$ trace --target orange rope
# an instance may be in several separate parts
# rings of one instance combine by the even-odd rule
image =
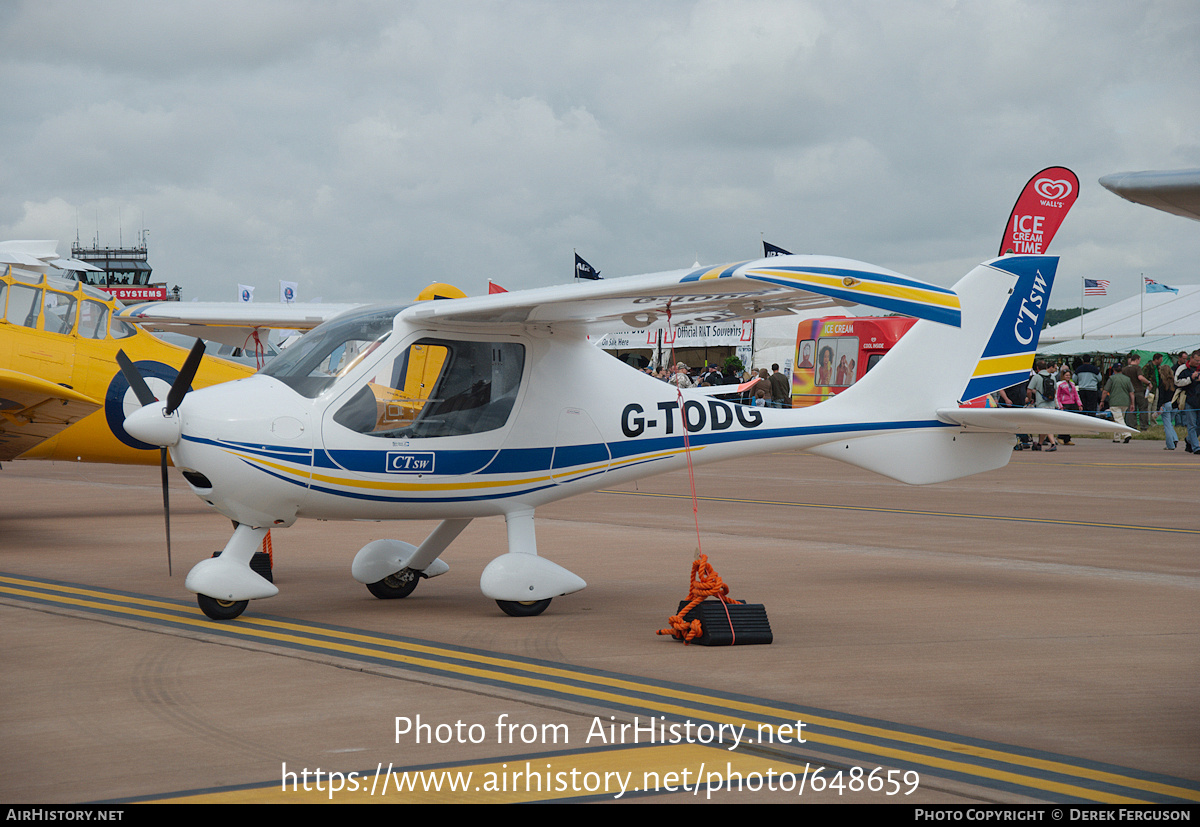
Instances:
[[[684,616],[708,597],[716,597],[725,604],[740,604],[740,601],[728,597],[729,588],[708,561],[707,556],[698,551],[692,566],[688,599],[689,603],[677,614],[668,618],[669,628],[658,630],[657,635],[671,635],[678,640],[683,640],[686,644],[703,633],[699,619],[685,620]]]
[[[694,469],[691,455],[688,425],[684,399],[681,386],[676,383],[678,409],[680,413],[685,456],[688,472],[697,542],[697,554],[701,553],[702,546],[700,529],[698,519],[698,500],[695,486]],[[669,301],[666,307],[668,329],[672,331],[671,354],[671,369],[672,373],[676,366],[674,345],[675,339],[671,317],[671,307]]]
[[[698,499],[696,491],[694,470],[691,454],[688,423],[684,399],[680,385],[676,383],[678,408],[680,415],[697,541],[696,556],[692,567],[689,594],[689,603],[676,615],[669,617],[670,628],[656,631],[660,635],[669,634],[677,639],[682,639],[686,644],[703,633],[699,618],[686,622],[682,617],[708,597],[716,596],[724,603],[740,603],[728,597],[728,587],[709,563],[702,551],[701,536],[698,515]],[[671,371],[675,371],[676,363],[673,334],[671,348]],[[670,301],[666,308],[668,329],[673,331]],[[733,625],[731,618],[729,624],[732,632]]]

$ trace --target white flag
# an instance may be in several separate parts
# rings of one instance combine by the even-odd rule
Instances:
[[[280,303],[291,303],[296,301],[296,296],[298,288],[298,283],[294,282],[280,280]]]
[[[238,284],[238,303],[248,303],[252,302],[255,288],[252,286]]]

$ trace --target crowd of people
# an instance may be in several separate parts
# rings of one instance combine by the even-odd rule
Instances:
[[[780,372],[779,364],[772,364],[770,373],[765,369],[737,371],[725,371],[714,365],[695,371],[682,361],[674,365],[655,370],[648,367],[642,369],[644,373],[684,389],[702,386],[748,386],[741,390],[733,387],[728,394],[720,395],[748,405],[784,408],[791,407],[791,379]]]
[[[1030,380],[999,391],[997,401],[1001,407],[1038,407],[1077,411],[1094,416],[1103,416],[1141,431],[1147,430],[1158,420],[1164,428],[1165,450],[1174,450],[1180,440],[1188,453],[1200,455],[1197,432],[1200,425],[1200,349],[1189,354],[1181,351],[1172,357],[1157,352],[1144,367],[1137,353],[1117,360],[1102,371],[1089,356],[1076,357],[1072,363],[1036,360]],[[1015,450],[1025,449],[1056,451],[1059,444],[1074,445],[1069,435],[1044,434],[1031,441],[1028,435],[1019,435]],[[1132,436],[1114,433],[1113,442],[1129,443]],[[1182,441],[1175,429],[1176,420],[1186,431]]]

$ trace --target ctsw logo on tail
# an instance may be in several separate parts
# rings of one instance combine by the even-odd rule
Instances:
[[[1046,312],[1058,262],[1058,258],[1039,256],[1009,256],[991,262],[990,266],[1016,275],[1018,279],[971,378],[961,396],[960,401],[971,400],[1027,380]]]

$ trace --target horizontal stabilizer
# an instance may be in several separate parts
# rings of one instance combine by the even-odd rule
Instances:
[[[938,428],[877,435],[829,443],[809,450],[813,454],[847,463],[910,484],[927,484],[945,481],[1003,467],[1009,462],[1014,442],[1013,435],[1006,433],[965,433],[953,428]]]
[[[1135,429],[1111,421],[1073,412],[1043,408],[941,408],[936,411],[938,419],[944,422],[959,425],[969,431],[984,431],[1014,434],[1019,433],[1138,433]]]

